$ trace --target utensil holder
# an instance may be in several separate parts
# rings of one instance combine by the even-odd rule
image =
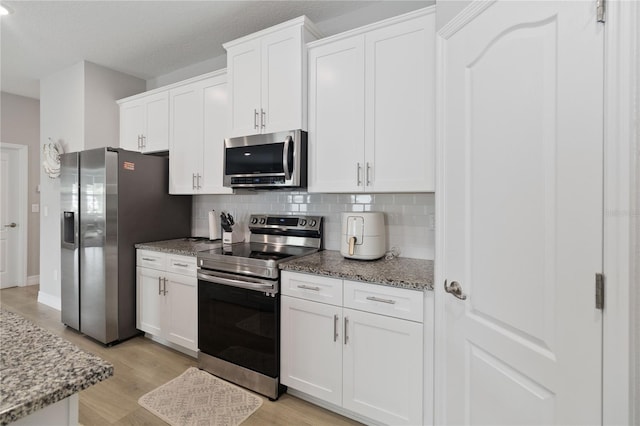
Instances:
[[[222,236],[222,240],[223,244],[233,244],[237,243],[242,242],[244,241],[244,237],[243,233],[235,229],[231,229],[233,230],[230,232],[223,231]]]

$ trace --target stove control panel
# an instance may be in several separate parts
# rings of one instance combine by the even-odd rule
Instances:
[[[270,215],[251,215],[249,221],[249,229],[278,229],[294,231],[297,230],[303,230],[318,231],[321,229],[323,220],[322,216],[302,216],[284,215],[280,216]]]

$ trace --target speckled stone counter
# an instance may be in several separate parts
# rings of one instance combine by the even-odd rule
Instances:
[[[7,424],[64,399],[113,375],[113,366],[100,358],[81,349],[70,342],[43,329],[15,313],[0,310],[0,425]]]
[[[385,285],[402,288],[418,290],[433,290],[433,261],[427,260],[403,258],[385,259],[370,261],[347,259],[342,256],[339,251],[326,250],[317,253],[281,263],[279,267],[283,270],[314,274]]]
[[[140,249],[156,251],[187,256],[197,256],[197,252],[210,249],[221,247],[221,240],[212,240],[196,238],[179,238],[181,239],[176,239],[153,242],[141,243],[135,244],[135,249]]]

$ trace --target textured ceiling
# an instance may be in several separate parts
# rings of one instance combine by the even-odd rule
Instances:
[[[223,43],[304,14],[317,23],[385,3],[393,3],[394,8],[404,2],[407,10],[424,7],[425,1],[405,2],[343,1],[89,1],[3,1],[14,13],[0,19],[1,61],[1,91],[35,98],[39,98],[39,80],[82,60],[88,61],[147,80],[224,54]]]

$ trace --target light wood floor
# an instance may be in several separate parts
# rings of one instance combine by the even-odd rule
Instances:
[[[91,340],[64,326],[60,321],[60,312],[47,306],[37,303],[38,286],[27,286],[0,290],[0,307],[19,314],[46,329],[65,338],[78,346],[99,356],[113,364],[115,372],[111,378],[80,392],[79,420],[82,425],[149,425],[165,423],[137,404],[139,397],[181,374],[189,367],[197,364],[195,359],[163,346],[143,337],[137,337],[109,348]],[[283,425],[355,425],[359,423],[284,393],[275,403],[264,397],[262,407],[244,422],[242,426]]]

